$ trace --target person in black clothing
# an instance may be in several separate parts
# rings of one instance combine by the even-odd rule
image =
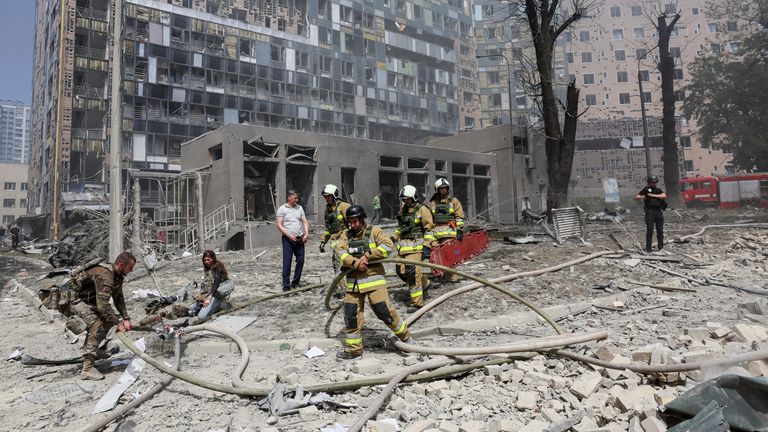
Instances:
[[[15,225],[12,225],[12,226],[9,231],[12,237],[12,247],[14,250],[18,247],[20,240],[20,232],[19,228]]]
[[[658,188],[658,176],[652,176],[648,178],[648,184],[635,196],[635,200],[644,200],[645,220],[647,229],[646,232],[646,252],[652,252],[652,242],[654,225],[656,229],[658,245],[658,250],[663,249],[663,230],[664,218],[662,210],[666,208],[666,201],[667,195],[662,189]]]

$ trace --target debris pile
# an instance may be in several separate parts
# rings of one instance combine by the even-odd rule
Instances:
[[[219,254],[237,285],[231,303],[245,306],[210,322],[210,326],[227,328],[245,343],[250,364],[236,379],[233,375],[244,361],[238,344],[214,334],[183,334],[182,373],[222,387],[216,392],[169,376],[148,364],[118,399],[117,411],[168,379],[167,387],[125,415],[122,426],[165,430],[296,431],[349,431],[372,406],[376,411],[361,427],[367,431],[621,431],[644,432],[670,430],[692,417],[713,416],[731,423],[734,411],[761,420],[762,399],[742,389],[760,387],[759,377],[768,376],[768,303],[762,294],[768,232],[757,226],[714,228],[665,247],[669,254],[641,254],[631,241],[645,230],[640,215],[625,214],[619,223],[587,222],[585,229],[592,243],[539,241],[539,233],[526,226],[499,233],[486,252],[461,265],[459,269],[481,278],[497,280],[502,287],[540,307],[567,336],[605,332],[600,340],[521,352],[458,357],[401,352],[388,342],[389,331],[367,310],[364,358],[349,362],[336,362],[333,355],[343,340],[341,316],[325,311],[322,288],[306,285],[305,290],[283,295],[279,290],[280,250],[266,249],[257,255],[227,251]],[[80,430],[102,418],[91,414],[98,400],[117,382],[134,353],[126,351],[98,364],[108,379],[87,385],[77,380],[77,365],[61,365],[30,369],[13,360],[0,372],[8,422],[9,429]],[[479,287],[448,298],[421,315],[407,317],[417,344],[413,350],[437,348],[451,350],[535,342],[552,336],[555,330],[524,306],[498,291]],[[32,291],[39,271],[29,270],[1,292],[0,322],[16,331],[0,336],[13,358],[70,358],[78,356],[77,344],[67,344],[59,322],[41,327],[41,315],[29,305],[24,289]],[[138,271],[126,282],[125,292],[152,290],[168,296],[202,273],[199,255],[164,262],[155,269],[158,285]],[[172,370],[175,331],[130,333],[130,342],[145,337],[147,356]],[[305,281],[325,286],[333,277],[329,255],[308,250]],[[681,222],[669,217],[666,231],[681,239],[704,227],[685,211]],[[403,312],[408,301],[408,292],[389,278],[394,307]],[[471,281],[437,287],[429,293],[427,306],[452,291],[471,285]],[[714,386],[727,396],[723,409],[708,407],[698,395],[710,395]],[[261,397],[246,397],[222,392],[239,382],[246,388],[266,389]],[[130,312],[139,320],[149,299],[128,296]],[[409,376],[396,386],[382,386],[404,371],[445,362]],[[708,213],[707,225],[735,218],[730,214]],[[46,410],[29,399],[48,394]],[[744,399],[755,401],[753,414],[746,411]]]

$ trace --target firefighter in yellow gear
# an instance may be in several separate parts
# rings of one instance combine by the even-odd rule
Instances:
[[[393,238],[397,245],[399,255],[404,259],[416,262],[428,261],[431,253],[431,249],[436,240],[433,233],[434,225],[432,215],[429,209],[418,201],[416,188],[411,185],[407,185],[401,189],[399,196],[403,204],[397,217],[398,225]],[[397,274],[409,287],[411,301],[408,309],[409,313],[416,311],[424,305],[424,291],[430,288],[431,283],[423,273],[421,266],[400,264],[396,270]]]
[[[433,217],[433,221],[435,225],[434,234],[438,244],[442,244],[454,240],[462,241],[464,233],[464,213],[463,208],[459,200],[450,193],[450,185],[446,178],[439,178],[435,183],[435,192],[428,203]],[[449,281],[457,281],[458,277],[452,273],[446,273],[444,278]]]
[[[326,201],[326,205],[324,217],[325,226],[319,247],[320,252],[325,252],[325,245],[330,242],[331,251],[335,251],[337,240],[343,230],[349,228],[345,213],[350,208],[350,204],[342,200],[339,195],[338,188],[332,184],[327,184],[324,188],[322,194]],[[334,253],[332,259],[332,264],[335,272],[339,270],[339,263],[338,256]]]
[[[388,257],[393,252],[394,244],[379,226],[368,226],[365,221],[366,215],[364,209],[357,205],[353,205],[346,211],[346,217],[350,227],[340,233],[335,251],[339,254],[341,266],[346,269],[353,269],[346,277],[346,284],[343,310],[346,330],[345,349],[337,352],[337,359],[344,360],[361,357],[363,349],[362,329],[364,322],[364,304],[367,297],[375,315],[387,325],[401,341],[411,343],[409,329],[393,307],[389,297],[383,264],[370,264],[372,260]]]

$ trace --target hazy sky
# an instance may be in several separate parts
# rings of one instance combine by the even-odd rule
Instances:
[[[34,43],[34,26],[35,0],[0,0],[1,11],[0,16],[0,100],[17,100],[31,106],[32,94],[32,70]]]

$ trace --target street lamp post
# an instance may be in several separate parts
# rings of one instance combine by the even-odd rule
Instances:
[[[513,117],[512,105],[513,101],[513,94],[512,87],[513,83],[511,66],[507,57],[502,54],[492,54],[490,55],[486,55],[476,56],[476,58],[499,58],[503,60],[507,67],[508,107],[509,124],[508,126],[509,142],[512,152],[512,177],[513,199],[514,222],[518,222],[517,182],[516,175],[516,154],[514,142],[513,123],[512,125]]]
[[[642,82],[642,76],[640,70],[640,61],[646,57],[648,50],[643,55],[638,58],[637,63],[637,76],[640,96],[641,112],[643,131],[643,143],[645,151],[646,169],[647,178],[650,178],[652,174],[650,143],[648,137],[648,130],[644,96]]]

